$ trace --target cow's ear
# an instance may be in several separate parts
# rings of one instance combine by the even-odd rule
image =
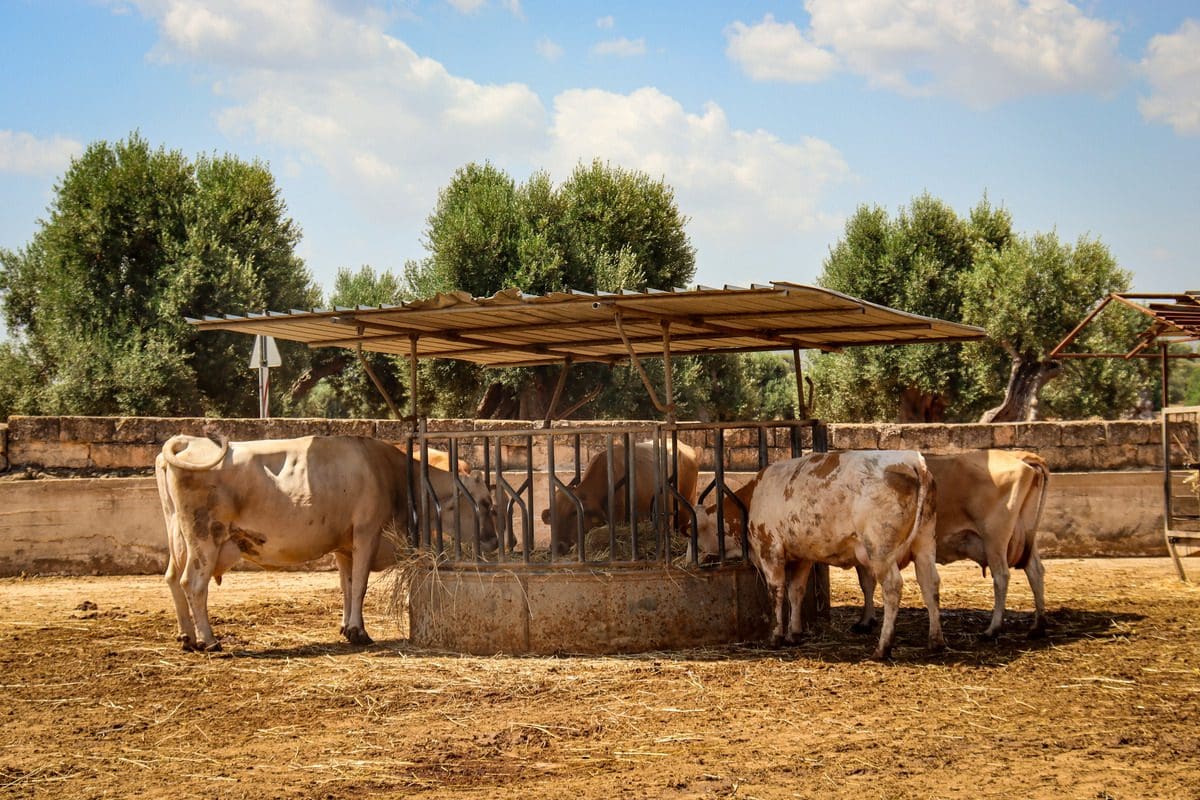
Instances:
[[[541,516],[543,523],[550,524],[550,513],[549,509],[544,509]]]
[[[474,469],[469,472],[469,476],[473,478],[477,478],[486,485],[486,474],[482,470],[478,469]]]

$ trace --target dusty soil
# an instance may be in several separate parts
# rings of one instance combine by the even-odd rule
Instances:
[[[1022,575],[1013,580],[1007,630],[996,643],[977,639],[990,607],[991,582],[964,564],[941,569],[948,652],[931,656],[922,649],[926,623],[913,579],[908,578],[895,660],[884,664],[866,661],[872,642],[846,632],[856,602],[851,573],[833,572],[834,626],[798,648],[776,651],[747,646],[618,657],[478,658],[425,652],[407,645],[402,622],[386,615],[383,582],[368,595],[368,626],[379,643],[359,650],[337,641],[340,597],[333,574],[233,573],[212,591],[210,605],[225,652],[207,655],[181,652],[167,590],[158,577],[4,579],[0,587],[0,797],[338,798],[363,796],[574,798],[980,797],[1091,798],[1200,797],[1200,587],[1179,583],[1166,559],[1049,561],[1047,573],[1051,637],[1030,643],[1023,635],[1032,599]]]

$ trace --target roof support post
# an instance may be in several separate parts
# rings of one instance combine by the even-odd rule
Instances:
[[[356,350],[357,356],[361,365],[385,401],[390,411],[394,418],[400,419],[400,414],[397,407],[377,376],[364,356],[361,343],[359,343]]]
[[[670,320],[664,319],[661,323],[663,334],[663,353],[665,398],[667,422],[672,423],[676,422],[676,411],[673,393],[673,376],[671,352],[670,327]]]
[[[668,414],[668,408],[660,401],[648,375],[645,371],[636,352],[632,346],[624,330],[622,323],[622,311],[618,308],[614,308],[614,320],[615,326],[628,352],[631,362],[636,369],[648,393],[650,400],[657,410],[664,414]]]
[[[544,422],[548,428],[554,417],[554,413],[556,409],[566,382],[567,375],[572,365],[572,359],[568,356],[564,360],[553,394],[547,408]]]
[[[809,419],[810,411],[805,401],[803,386],[804,379],[799,345],[793,346],[793,355],[796,378],[796,382],[798,406],[798,418],[802,420]]]
[[[417,422],[420,417],[418,409],[418,360],[417,355],[418,335],[414,333],[409,333],[410,347],[409,361],[410,373],[410,404],[411,414],[414,430],[417,428]]]

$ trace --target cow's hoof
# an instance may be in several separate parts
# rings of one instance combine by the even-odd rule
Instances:
[[[885,648],[877,648],[872,655],[872,659],[876,661],[885,662],[890,661],[891,657],[891,647]]]
[[[360,646],[364,646],[373,644],[373,640],[362,628],[354,627],[349,627],[342,631],[347,640],[353,645]]]
[[[872,620],[865,622],[860,621],[853,624],[849,629],[852,633],[859,634],[863,634],[870,633],[875,628],[877,624],[876,620],[872,619]]]
[[[197,645],[191,637],[186,635],[181,635],[178,639],[181,643],[183,652],[193,652],[199,649]]]
[[[944,639],[939,637],[939,638],[930,640],[928,644],[928,650],[931,652],[938,652],[946,650],[946,645]]]
[[[784,640],[783,636],[773,635],[766,642],[767,647],[773,649],[778,649],[784,644]]]
[[[1031,628],[1027,633],[1027,638],[1032,640],[1043,639],[1047,637],[1047,631],[1044,623]]]
[[[223,649],[221,645],[218,641],[212,641],[214,642],[199,645],[196,649],[205,652],[219,652]]]
[[[980,635],[982,639],[991,640],[996,640],[999,636],[1000,632],[999,628],[992,629],[991,627],[983,631]]]

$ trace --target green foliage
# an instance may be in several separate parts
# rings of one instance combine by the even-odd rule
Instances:
[[[1083,237],[1073,246],[1059,242],[1054,233],[1023,237],[1014,234],[1010,213],[982,199],[963,220],[941,201],[925,195],[916,198],[893,219],[879,207],[860,207],[826,261],[820,285],[871,301],[920,314],[979,325],[989,331],[988,341],[966,345],[927,345],[887,348],[856,348],[815,358],[812,371],[823,416],[831,419],[860,421],[896,419],[901,393],[911,389],[946,401],[949,420],[972,420],[1003,398],[1014,358],[1040,362],[1104,295],[1128,288],[1129,278],[1101,242]],[[1067,417],[1120,415],[1132,409],[1144,380],[1144,365],[1098,360],[1070,361],[1061,376],[1043,389],[1041,414]],[[1100,349],[1128,333],[1133,320],[1116,313],[1089,331],[1087,344]]]
[[[192,414],[251,415],[257,407],[256,388],[246,366],[250,337],[199,332],[186,325],[182,316],[316,305],[319,295],[294,249],[300,238],[266,166],[226,156],[201,157],[191,162],[178,152],[154,149],[137,133],[117,143],[95,142],[72,164],[56,186],[47,217],[24,250],[0,252],[0,292],[9,333],[16,339],[4,354],[14,367],[0,414],[17,410],[51,414]],[[284,348],[284,378],[308,361],[304,348]]]
[[[391,411],[354,352],[343,348],[322,348],[312,351],[311,368],[300,376],[289,392],[286,410],[289,415],[340,418],[389,418]],[[390,271],[377,272],[369,266],[362,266],[356,271],[339,267],[327,306],[341,307],[396,305],[408,298],[403,280]],[[407,397],[408,360],[364,351],[363,357],[401,411]]]
[[[686,284],[694,276],[694,255],[670,187],[643,174],[597,162],[578,166],[566,182],[556,189],[547,173],[538,172],[521,185],[491,164],[471,164],[459,169],[441,194],[424,232],[428,258],[405,266],[407,292],[420,297],[457,290],[484,297],[511,286],[535,295],[570,289],[587,291],[675,287]],[[421,384],[438,390],[422,390],[422,412],[440,416],[473,415],[485,389],[496,383],[505,399],[499,403],[512,415],[541,416],[552,394],[558,368],[511,369],[483,371],[468,364],[422,364]],[[615,400],[614,385],[630,385],[624,378],[633,377],[639,397],[645,394],[635,373],[620,378],[605,367],[577,365],[558,409],[574,405],[598,385],[606,386],[601,398],[590,405],[592,412],[611,416],[642,407],[640,403]]]

